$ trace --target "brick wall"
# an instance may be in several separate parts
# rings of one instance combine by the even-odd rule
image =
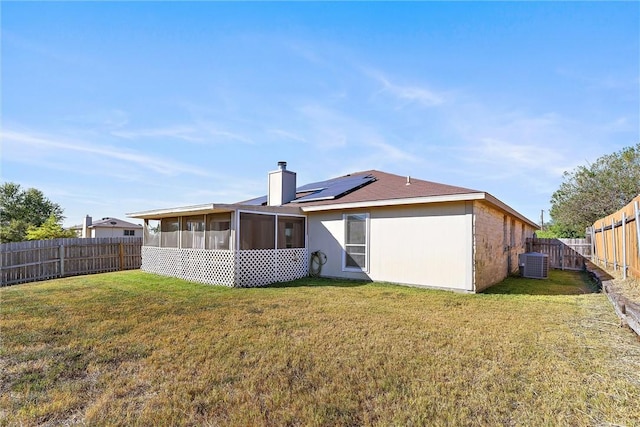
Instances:
[[[515,217],[505,213],[482,201],[474,202],[474,271],[476,293],[503,280],[508,274],[518,272],[518,254],[525,252],[525,238],[533,236],[534,228]]]

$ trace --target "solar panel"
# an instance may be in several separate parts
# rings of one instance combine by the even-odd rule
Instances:
[[[340,178],[335,178],[333,179],[307,184],[303,186],[297,188],[296,192],[304,192],[319,191],[326,188],[339,179]]]
[[[242,205],[259,206],[263,205],[267,203],[267,196],[263,196],[261,197],[260,197],[242,202],[241,203]]]
[[[326,200],[334,199],[351,192],[368,184],[375,181],[375,177],[368,175],[358,175],[356,176],[344,176],[324,181],[307,184],[296,189],[296,194],[303,193],[309,193],[290,202],[292,203],[302,203],[311,201]],[[263,196],[240,203],[244,205],[256,206],[265,205],[267,202],[267,196]]]
[[[306,185],[297,189],[297,192],[308,192],[314,190],[314,192],[294,200],[290,203],[297,203],[322,200],[331,200],[353,191],[376,180],[372,175],[359,175],[357,176],[348,176],[337,178],[330,180]]]

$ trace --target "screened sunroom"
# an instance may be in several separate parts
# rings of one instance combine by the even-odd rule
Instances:
[[[307,234],[306,218],[297,207],[277,207],[210,204],[180,208],[132,213],[130,217],[144,219],[144,235],[142,253],[142,270],[204,283],[240,287],[260,286],[275,282],[292,280],[308,275]]]

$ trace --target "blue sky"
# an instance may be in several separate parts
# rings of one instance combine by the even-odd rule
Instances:
[[[536,222],[562,180],[562,173],[640,141],[640,2],[568,2],[246,3],[194,2],[39,3],[3,2],[1,6],[2,140],[2,180],[40,189],[65,209],[65,225],[79,224],[85,214],[125,218],[126,212],[213,202],[228,203],[266,194],[266,174],[284,159],[302,184],[362,170],[373,169],[487,191]]]

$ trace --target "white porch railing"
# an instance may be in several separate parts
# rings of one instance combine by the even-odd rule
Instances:
[[[148,272],[204,283],[228,286],[234,286],[235,280],[235,255],[233,251],[219,250],[183,249],[142,246],[142,262],[141,269]]]
[[[250,287],[261,286],[276,282],[288,281],[303,277],[308,274],[308,262],[307,249],[303,248],[296,249],[258,250],[244,250],[238,251],[236,275],[236,286],[243,287]]]
[[[250,287],[263,286],[271,283],[292,280],[306,276],[308,272],[308,253],[307,248],[267,250],[247,250],[237,251],[165,248],[142,246],[142,270],[154,273],[202,283],[240,287]]]

